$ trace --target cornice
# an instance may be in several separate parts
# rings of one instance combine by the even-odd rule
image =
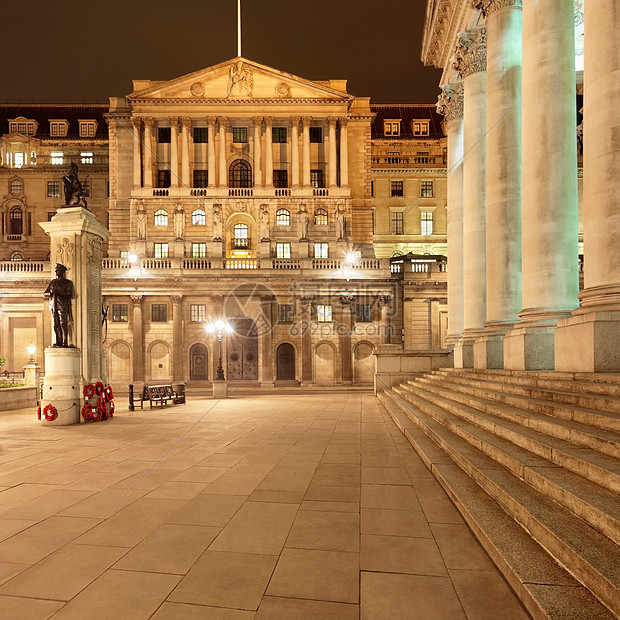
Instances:
[[[247,107],[258,104],[263,105],[273,104],[290,106],[301,104],[314,104],[345,105],[351,101],[345,100],[305,98],[263,98],[241,99],[213,98],[137,98],[131,98],[132,104],[148,104],[152,105],[173,104],[181,104],[185,105],[190,104],[194,106],[209,104],[223,105],[227,106],[236,105],[241,105]]]

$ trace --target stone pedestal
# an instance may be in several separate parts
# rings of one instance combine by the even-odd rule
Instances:
[[[506,334],[504,341],[504,368],[515,370],[554,370],[554,339],[555,323],[550,324],[519,324],[511,331]]]
[[[42,417],[40,422],[44,425],[72,425],[80,422],[80,414],[82,394],[81,371],[82,354],[78,348],[60,348],[50,347],[45,350],[45,362],[46,372],[43,385],[43,394],[41,402]],[[57,412],[57,418],[48,422],[43,415],[43,410],[49,404],[53,405]]]
[[[40,373],[41,367],[35,362],[30,362],[24,366],[24,386],[34,386],[38,388],[39,384]]]
[[[227,382],[220,380],[215,380],[212,382],[213,390],[213,398],[216,399],[226,398],[228,396],[227,387]]]
[[[462,337],[458,342],[454,344],[454,368],[474,368],[474,348],[475,338],[468,338]]]

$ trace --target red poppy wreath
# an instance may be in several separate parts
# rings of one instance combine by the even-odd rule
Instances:
[[[86,384],[83,389],[83,394],[85,398],[89,399],[93,397],[95,393],[95,386],[92,384]]]
[[[57,411],[56,409],[53,405],[49,404],[44,407],[43,412],[46,421],[52,421],[56,419],[57,417]]]

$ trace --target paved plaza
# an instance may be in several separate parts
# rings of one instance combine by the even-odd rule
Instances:
[[[0,413],[0,617],[6,620],[95,619],[341,619],[516,620],[528,617],[443,491],[372,394],[338,392],[318,394],[240,396],[221,401],[192,398],[184,405],[130,412],[120,404],[112,421],[68,427],[39,427],[34,410]]]

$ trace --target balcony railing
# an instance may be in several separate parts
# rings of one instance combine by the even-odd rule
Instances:
[[[372,164],[385,165],[396,165],[400,166],[407,165],[445,165],[443,156],[376,156],[372,157]]]
[[[0,261],[0,272],[17,272],[21,273],[28,272],[33,272],[40,273],[50,270],[50,263],[47,261],[29,261],[22,260],[18,261]]]
[[[307,186],[288,188],[279,188],[260,186],[256,186],[252,188],[238,188],[218,187],[196,188],[171,186],[167,188],[156,188],[152,187],[134,188],[131,193],[133,198],[147,198],[151,197],[168,198],[198,197],[209,198],[240,198],[257,199],[290,197],[295,198],[329,197],[338,198],[346,198],[351,196],[350,188],[342,188],[338,187],[322,188]]]
[[[231,244],[233,249],[238,250],[249,250],[251,245],[249,238],[241,238],[237,237],[233,238]]]

